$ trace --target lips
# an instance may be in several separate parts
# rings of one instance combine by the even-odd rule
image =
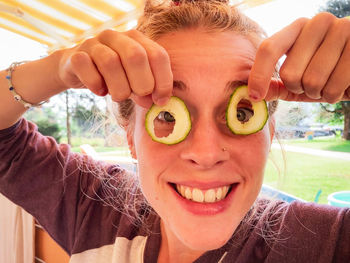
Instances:
[[[179,184],[176,184],[176,189],[177,191],[180,195],[188,200],[191,200],[195,202],[204,203],[212,203],[220,201],[224,199],[231,188],[231,185],[227,185],[220,187],[203,190],[198,188],[194,188],[187,186]]]
[[[181,184],[169,183],[169,186],[173,193],[175,198],[180,206],[192,214],[198,215],[211,216],[224,212],[231,204],[234,197],[234,194],[240,183],[226,184],[206,184],[190,183],[186,184],[182,183]]]

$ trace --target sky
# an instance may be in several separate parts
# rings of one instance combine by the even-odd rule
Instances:
[[[271,35],[284,27],[299,17],[312,17],[317,11],[320,5],[326,1],[324,0],[276,0],[254,8],[248,9],[245,13],[260,24],[261,24],[268,34]],[[13,61],[34,60],[46,55],[46,46],[0,28],[0,69],[7,68]]]
[[[298,18],[302,17],[306,17],[310,18],[318,13],[319,7],[323,5],[327,1],[323,0],[277,0],[246,10],[245,13],[250,17],[260,24],[266,31],[270,35],[278,31],[284,27],[291,23]]]

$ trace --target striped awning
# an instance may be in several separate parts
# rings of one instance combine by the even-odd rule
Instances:
[[[107,28],[114,28],[120,31],[128,30],[136,26],[136,22],[143,9],[144,0],[0,0],[0,27],[39,42],[47,46],[49,52],[64,47],[70,46],[88,37],[95,35],[103,30]],[[248,8],[269,2],[274,0],[231,0],[233,4],[238,4],[243,8]]]

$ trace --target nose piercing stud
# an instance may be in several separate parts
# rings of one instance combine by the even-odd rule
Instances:
[[[226,152],[224,151],[226,151],[228,150],[224,147],[223,146],[222,151]]]

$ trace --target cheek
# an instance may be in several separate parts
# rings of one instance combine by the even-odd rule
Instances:
[[[158,143],[153,141],[146,131],[144,127],[140,127],[136,132],[135,128],[134,142],[135,140],[135,146],[139,168],[151,172],[152,170],[152,174],[158,174],[167,167],[169,166],[169,164],[175,157],[174,151],[168,146],[164,144]]]
[[[159,195],[161,188],[162,173],[170,166],[175,157],[175,153],[169,146],[155,142],[151,139],[146,130],[144,124],[144,115],[137,111],[136,110],[135,121],[135,127],[133,139],[137,157],[138,165],[138,172],[142,190],[147,200],[151,203],[153,207],[157,207],[159,202]]]
[[[135,113],[135,125],[134,136],[133,140],[135,145],[136,153],[139,165],[147,170],[154,170],[154,174],[158,173],[168,166],[176,156],[177,146],[170,146],[160,143],[153,141],[149,134],[147,132],[145,128],[145,116],[148,110],[138,107],[137,106]]]
[[[262,181],[263,176],[265,167],[268,157],[271,143],[270,138],[269,129],[267,125],[262,131],[252,135],[244,142],[241,146],[240,156],[244,159],[241,161],[243,166],[247,169],[247,180],[252,180],[258,183]]]

